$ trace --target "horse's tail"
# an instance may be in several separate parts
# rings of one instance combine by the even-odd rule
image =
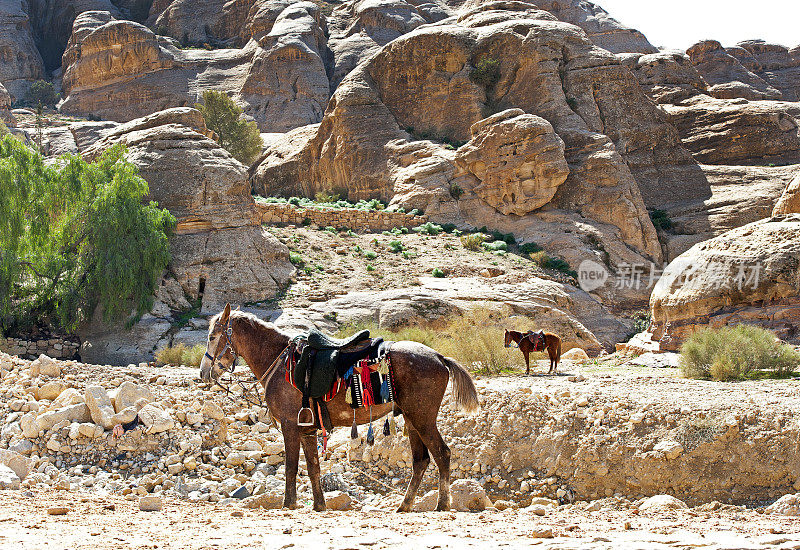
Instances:
[[[469,373],[465,368],[452,358],[442,356],[442,360],[449,370],[453,383],[453,395],[456,402],[461,409],[469,413],[477,411],[479,406],[477,391],[473,381]]]

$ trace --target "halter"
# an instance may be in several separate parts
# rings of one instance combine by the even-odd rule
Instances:
[[[234,358],[231,364],[230,368],[222,366],[222,370],[225,372],[233,373],[238,355],[233,345],[233,339],[232,320],[229,315],[223,334],[224,333],[226,337],[226,342],[221,352],[220,352],[215,356],[210,355],[207,348],[204,356],[212,361],[211,370],[213,371],[221,358],[228,350],[230,350]]]

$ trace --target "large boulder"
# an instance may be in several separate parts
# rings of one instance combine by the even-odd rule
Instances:
[[[150,359],[155,348],[163,343],[171,328],[172,312],[188,305],[184,297],[202,302],[202,312],[215,314],[227,302],[261,301],[275,296],[287,283],[294,270],[288,258],[288,249],[261,227],[244,167],[214,141],[205,136],[208,132],[199,113],[191,108],[175,108],[103,130],[98,137],[93,126],[87,127],[92,139],[84,139],[80,126],[73,129],[85,156],[92,158],[116,142],[128,146],[128,159],[138,166],[141,175],[149,184],[151,197],[176,216],[178,224],[171,242],[172,259],[166,277],[157,294],[158,301],[154,310],[133,327],[134,335],[103,323],[100,312],[80,331],[84,346],[81,356],[85,361],[127,363],[136,359]]]
[[[694,246],[668,265],[653,291],[650,301],[653,339],[660,341],[662,349],[675,350],[691,334],[701,328],[745,323],[771,329],[782,339],[797,341],[800,331],[800,215],[793,214],[766,219],[746,225]]]

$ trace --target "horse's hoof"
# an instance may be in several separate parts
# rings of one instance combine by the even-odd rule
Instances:
[[[290,502],[284,502],[283,504],[283,508],[292,510],[300,508],[300,506],[297,502],[293,502],[289,503]]]
[[[449,511],[450,507],[449,505],[445,504],[440,504],[438,505],[437,506],[436,511]]]
[[[322,512],[326,511],[326,504],[324,503],[320,504],[314,504],[313,509],[317,512]]]

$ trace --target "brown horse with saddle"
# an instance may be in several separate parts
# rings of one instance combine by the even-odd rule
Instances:
[[[305,456],[313,494],[314,510],[325,511],[326,505],[320,481],[320,468],[316,436],[318,428],[369,423],[390,413],[404,415],[413,458],[412,476],[399,511],[409,511],[432,454],[439,471],[439,494],[437,510],[447,510],[450,503],[450,450],[437,428],[437,416],[450,378],[453,382],[453,399],[464,410],[471,412],[478,409],[477,391],[469,373],[455,361],[420,343],[408,341],[386,343],[379,339],[371,339],[366,331],[345,340],[332,339],[318,332],[294,338],[251,314],[232,310],[229,303],[222,312],[211,319],[206,352],[200,367],[201,378],[206,381],[216,380],[223,372],[232,372],[237,356],[241,356],[264,389],[265,400],[272,416],[279,424],[284,437],[286,481],[284,507],[294,508],[297,504],[296,481],[301,445]]]
[[[547,350],[550,360],[550,366],[549,373],[556,373],[561,354],[561,339],[556,335],[552,333],[541,331],[537,332],[529,331],[525,333],[514,331],[505,330],[505,339],[504,344],[506,348],[510,347],[512,342],[517,344],[524,356],[526,364],[526,375],[530,373],[530,361],[529,356],[531,352],[535,352]]]

